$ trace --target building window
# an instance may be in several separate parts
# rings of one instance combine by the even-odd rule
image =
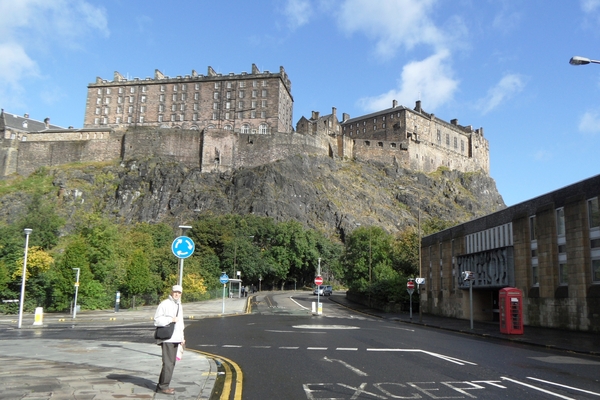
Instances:
[[[163,115],[158,115],[158,122],[163,122]]]
[[[135,87],[131,86],[133,87],[130,87],[130,93],[135,93]]]
[[[146,102],[146,96],[144,95],[141,96],[141,101],[142,103]]]
[[[119,124],[121,123],[121,117],[116,117],[116,123]]]
[[[216,120],[217,118],[217,114],[218,113],[214,112],[212,114],[212,120]]]
[[[239,109],[243,109],[244,105],[244,102],[243,101],[239,101],[238,103],[238,107]]]
[[[178,91],[178,86],[179,85],[175,84],[173,86],[173,91],[176,92]]]
[[[97,98],[96,104],[101,104],[101,98]]]
[[[131,124],[132,122],[132,116],[128,116],[127,121],[127,123]]]
[[[450,144],[450,138],[449,134],[446,134],[446,145],[449,146]]]
[[[252,90],[252,98],[256,98],[257,96],[257,90]]]
[[[140,116],[139,118],[139,122],[142,123],[144,122],[144,116]]]
[[[129,103],[133,103],[134,101],[134,96],[130,96],[129,99]]]
[[[181,96],[181,100],[184,101],[185,101],[187,97],[186,94],[187,93],[182,93]]]
[[[241,90],[239,92],[239,98],[244,98],[245,96],[245,91]]]
[[[213,97],[213,99],[218,100],[219,98],[219,94],[218,92],[214,92]]]
[[[228,124],[224,126],[224,130],[230,131],[234,129],[233,128],[232,125]]]
[[[184,121],[184,114],[180,114],[179,117],[179,121]]]
[[[600,228],[600,212],[598,196],[594,198],[589,200],[588,201],[588,207],[589,225],[590,229],[595,228]]]
[[[102,94],[102,89],[97,89],[97,94],[100,95]]]
[[[123,93],[123,88],[121,87],[119,88],[118,89],[118,93],[121,94]]]
[[[174,122],[175,122],[176,118],[176,115],[175,114],[171,114],[171,121]]]
[[[220,82],[215,82],[214,87],[215,89],[219,89],[220,87]]]
[[[370,146],[370,141],[366,141],[364,142],[366,146]]]
[[[180,104],[180,111],[185,111],[185,104],[181,103],[183,104]]]
[[[122,113],[122,108],[123,107],[119,106],[117,108],[117,113],[120,113],[118,114]]]
[[[261,134],[267,134],[268,132],[268,128],[266,124],[260,124],[259,126],[258,133]]]
[[[226,99],[231,99],[231,92],[229,91],[227,92],[226,93]]]
[[[164,102],[165,100],[165,96],[164,94],[160,94],[159,96],[159,100],[160,102]]]
[[[183,83],[181,86],[181,90],[184,91],[187,89],[187,84]]]
[[[461,153],[464,153],[464,140],[461,139]]]
[[[265,87],[267,86],[267,81],[265,80],[262,81],[262,86]]]
[[[560,208],[556,210],[556,217],[557,235],[560,236],[564,236],[565,234],[565,223],[564,208]]]
[[[197,121],[198,117],[198,114],[197,113],[193,113],[192,119],[193,121]]]
[[[133,113],[133,106],[129,106],[128,109],[128,113],[131,114]]]
[[[172,104],[171,109],[171,111],[176,111],[177,107],[177,106],[176,104]]]
[[[197,92],[195,93],[194,94],[194,100],[199,100],[199,93]]]
[[[118,97],[118,104],[121,104],[123,102],[123,98],[122,97]]]
[[[246,87],[246,83],[245,81],[241,81],[239,84],[239,86],[243,88]]]
[[[142,86],[142,92],[144,92],[145,93],[147,89],[147,87],[146,86]]]
[[[267,97],[267,90],[265,89],[263,89],[261,93],[262,97]]]
[[[164,110],[164,106],[165,105],[161,104],[159,106],[159,112],[163,112]]]
[[[230,109],[231,107],[231,102],[227,101],[225,104],[225,109]]]
[[[244,118],[243,114],[244,113],[240,111],[240,112],[237,113],[237,117],[238,119],[242,119]]]
[[[250,132],[250,128],[248,124],[244,124],[243,126],[242,124],[241,131],[239,131],[243,134],[249,134]]]
[[[536,218],[536,216],[534,215],[529,217],[530,239],[531,254],[532,276],[532,286],[539,286],[539,276],[537,246]]]
[[[94,124],[97,125],[99,124],[99,118],[95,118],[94,120]]]
[[[100,109],[101,111],[100,107],[96,107],[95,113],[96,115],[100,115]],[[26,127],[25,125],[24,127]]]
[[[193,109],[194,111],[198,111],[198,104],[196,103],[193,104]]]
[[[165,91],[165,85],[160,85],[160,91],[163,92]]]
[[[225,119],[228,120],[230,119],[230,114],[231,113],[227,112],[225,114]]]
[[[215,102],[213,104],[213,109],[216,110],[218,109],[218,104],[219,103]]]
[[[141,113],[145,113],[146,111],[146,106],[141,106],[140,109]]]
[[[261,103],[261,107],[266,108],[267,106],[267,100],[262,100]]]
[[[537,240],[536,221],[536,216],[534,215],[535,216],[531,216],[529,220],[530,236],[530,240],[533,241]]]
[[[383,142],[378,142],[378,147],[382,147],[383,149]]]
[[[454,138],[454,148],[457,149],[458,147],[458,140],[455,136]]]
[[[256,108],[257,104],[257,102],[255,101],[251,101],[251,108],[254,109]]]
[[[172,101],[177,101],[177,94],[173,94],[172,97]]]
[[[256,111],[252,110],[251,113],[251,118],[256,118]]]
[[[231,82],[227,82],[226,85],[226,86],[229,90],[230,88],[231,90],[232,84]]]
[[[199,83],[195,83],[195,90],[200,90],[200,84]]]
[[[395,143],[391,143],[390,146],[392,148],[396,148],[397,146],[397,144]]]

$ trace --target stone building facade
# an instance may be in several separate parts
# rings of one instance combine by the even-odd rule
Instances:
[[[469,295],[469,283],[461,278],[463,271],[474,271],[473,290],[473,313],[476,320],[493,320],[498,318],[498,291],[505,287],[515,287],[523,291],[523,322],[527,325],[600,332],[600,174],[583,181],[477,219],[423,238],[421,245],[421,276],[427,279],[421,291],[421,307],[429,313],[466,319],[470,318]]]
[[[261,134],[282,132],[287,133],[292,132],[293,102],[291,91],[291,82],[282,66],[277,74],[260,70],[253,63],[251,73],[231,74],[224,75],[216,72],[209,65],[207,75],[200,75],[195,71],[185,76],[169,77],[156,70],[154,78],[128,79],[116,71],[112,81],[99,78],[88,86],[84,124],[84,128],[110,127],[115,128],[129,126],[175,128],[195,130],[214,129],[223,129],[234,133]]]

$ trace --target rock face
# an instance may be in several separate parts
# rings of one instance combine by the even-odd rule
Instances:
[[[191,169],[179,164],[165,164],[150,160],[130,161],[125,164],[100,167],[91,166],[50,169],[60,198],[61,208],[67,215],[72,215],[78,208],[99,211],[124,223],[147,222],[165,222],[174,226],[190,222],[203,213],[222,214],[226,213],[249,214],[271,217],[278,221],[294,219],[311,228],[319,229],[331,235],[343,235],[360,225],[377,225],[392,233],[416,223],[419,211],[423,221],[432,216],[450,221],[464,221],[493,212],[506,207],[492,179],[484,174],[439,170],[432,174],[417,173],[398,168],[369,163],[337,160],[320,156],[298,155],[285,160],[253,168],[240,169],[229,173],[201,173],[199,168]]]

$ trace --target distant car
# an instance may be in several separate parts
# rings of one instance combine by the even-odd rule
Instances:
[[[328,285],[321,285],[317,287],[316,287],[313,292],[314,295],[329,296],[332,294],[332,286]]]

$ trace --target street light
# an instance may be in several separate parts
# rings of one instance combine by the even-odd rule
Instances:
[[[576,66],[581,65],[586,65],[590,63],[593,63],[600,64],[600,60],[593,60],[588,58],[577,56],[575,56],[570,59],[569,63],[572,65]]]
[[[23,263],[22,280],[20,299],[19,305],[19,309],[18,328],[20,329],[22,325],[23,309],[25,291],[26,275],[27,258],[28,252],[28,246],[29,236],[32,232],[32,229],[28,228],[24,228],[24,232],[26,236],[25,242],[24,255]]]

